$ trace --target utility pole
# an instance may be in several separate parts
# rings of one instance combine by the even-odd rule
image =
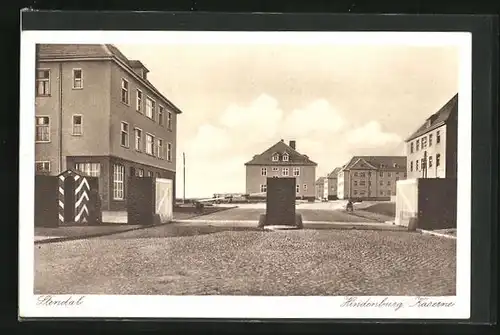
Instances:
[[[427,178],[427,151],[424,151],[424,157],[422,167],[423,178]]]
[[[186,169],[185,156],[185,152],[183,152],[183,204],[185,204],[186,184]]]

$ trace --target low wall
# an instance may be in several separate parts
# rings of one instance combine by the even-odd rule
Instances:
[[[59,223],[58,214],[59,214],[58,195],[58,189],[59,187],[58,178],[54,176],[36,175],[35,178],[35,197],[34,201],[35,213],[34,221],[35,227],[58,227]]]
[[[457,204],[456,179],[446,178],[417,178],[398,181],[397,185],[396,206],[396,213],[395,224],[403,226],[408,226],[411,218],[416,218],[418,222],[418,228],[431,230],[436,229],[456,228],[456,214]]]

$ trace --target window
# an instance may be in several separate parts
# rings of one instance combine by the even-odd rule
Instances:
[[[153,176],[153,172],[151,171],[147,171],[147,177],[152,177]]]
[[[387,181],[387,186],[390,186],[391,185],[391,181]]]
[[[429,147],[432,146],[433,140],[433,134],[431,134],[433,133],[429,134],[429,144],[428,142]]]
[[[73,115],[72,122],[73,123],[72,128],[72,134],[75,135],[82,135],[82,115]]]
[[[300,176],[300,169],[299,167],[295,167],[294,169],[293,167],[293,176]]]
[[[407,173],[405,172],[404,171],[403,177],[406,178],[407,177]]]
[[[354,172],[354,176],[358,176],[358,172]]]
[[[131,176],[135,176],[136,174],[136,172],[135,167],[130,167],[129,171],[129,175]]]
[[[121,101],[126,104],[128,105],[129,103],[129,83],[126,79],[122,79],[121,88]]]
[[[289,169],[287,168],[283,168],[282,171],[282,175],[285,176],[289,176]]]
[[[389,172],[387,173],[388,177],[391,177],[392,176],[391,172]]]
[[[164,107],[160,105],[159,104],[158,113],[158,123],[163,126],[164,120]]]
[[[356,186],[358,185],[358,182],[357,181],[353,181],[353,185]]]
[[[167,143],[167,161],[172,161],[172,143]]]
[[[359,175],[361,177],[365,177],[365,172],[360,172]]]
[[[50,142],[50,118],[47,116],[40,116],[35,118],[36,120],[36,139],[35,137],[36,142]]]
[[[155,103],[155,101],[148,97],[146,97],[146,116],[151,119],[154,119]]]
[[[383,181],[380,181],[380,186],[383,186]]]
[[[357,190],[354,190],[353,193],[355,195],[357,195]]]
[[[172,119],[173,120],[172,112],[168,111],[167,114],[167,129],[172,130],[173,123]]]
[[[425,149],[427,146],[427,138],[425,137],[424,136],[421,140],[422,149]]]
[[[410,170],[412,173],[413,169],[413,161],[411,161],[410,164]]]
[[[142,150],[142,130],[138,128],[135,128],[134,132],[135,142],[135,150],[140,151]]]
[[[425,163],[426,163],[424,158],[422,158],[421,161],[421,169],[425,169]]]
[[[124,198],[124,166],[115,164],[114,166],[113,164],[113,199],[116,200],[123,200]]]
[[[364,191],[360,191],[360,195],[363,196],[367,193]]]
[[[161,176],[159,172],[158,172],[155,174],[156,178],[161,178]]]
[[[414,144],[412,141],[410,144],[410,153],[413,153],[414,151]]]
[[[436,167],[439,167],[440,165],[440,154],[436,154]]]
[[[260,192],[267,192],[267,185],[265,184],[261,184],[260,187]]]
[[[287,162],[288,160],[289,162],[289,156],[286,152],[283,156],[283,161]]]
[[[92,163],[88,162],[90,163],[76,163],[75,166],[75,170],[79,171],[87,175],[88,176],[95,177],[99,177],[100,175],[100,163]]]
[[[261,176],[267,176],[267,168],[263,167],[262,169],[261,167]]]
[[[279,168],[278,167],[274,167],[273,166],[272,171],[275,172],[279,171]]]
[[[73,89],[82,89],[83,87],[83,76],[82,69],[73,69]]]
[[[360,186],[365,186],[366,184],[367,183],[363,180],[359,181],[359,183]]]
[[[35,162],[35,171],[38,172],[45,173],[50,172],[50,161],[37,161],[39,162]]]
[[[440,133],[439,129],[436,133],[436,143],[439,144],[440,142]]]
[[[433,164],[433,158],[434,157],[430,156],[428,158],[428,167],[431,168]]]
[[[140,177],[144,177],[144,169],[138,169],[137,171],[137,175]]]
[[[38,69],[36,75],[36,95],[39,96],[49,96],[50,94],[50,70],[46,69]]]
[[[415,162],[415,171],[419,171],[419,162],[417,159]]]
[[[157,139],[157,157],[161,159],[164,159],[163,144],[163,140],[161,139]]]
[[[129,146],[129,127],[128,123],[124,122],[122,122],[121,125],[121,145],[128,148]]]
[[[416,151],[420,150],[419,149],[419,146],[420,142],[417,138],[416,143]]]
[[[300,193],[300,185],[298,184],[296,184],[296,193]]]
[[[276,154],[272,156],[272,161],[278,161],[279,159],[279,158],[278,154]]]
[[[381,171],[379,174],[380,177],[383,177],[384,175],[383,171],[382,173]]]
[[[142,113],[143,99],[143,94],[141,90],[137,89],[136,96],[136,111]]]
[[[153,155],[154,153],[154,138],[152,135],[148,134],[146,134],[146,153],[150,155]]]

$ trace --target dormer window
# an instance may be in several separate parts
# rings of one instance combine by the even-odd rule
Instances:
[[[380,168],[385,168],[385,166],[386,165],[382,164],[381,163]]]
[[[272,157],[272,161],[275,162],[279,161],[279,155],[278,154],[274,154]]]
[[[284,162],[288,162],[289,160],[289,156],[286,152],[283,156],[283,160]]]
[[[394,168],[397,168],[398,166],[395,162],[393,165]]]

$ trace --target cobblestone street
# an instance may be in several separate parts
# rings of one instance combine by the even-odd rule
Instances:
[[[424,295],[455,295],[456,240],[405,232],[358,230],[307,230],[265,232],[259,231],[228,231],[205,234],[164,237],[157,226],[147,234],[148,238],[138,238],[133,232],[98,238],[40,245],[35,245],[35,294],[113,294],[200,295],[216,294],[227,295]]]

